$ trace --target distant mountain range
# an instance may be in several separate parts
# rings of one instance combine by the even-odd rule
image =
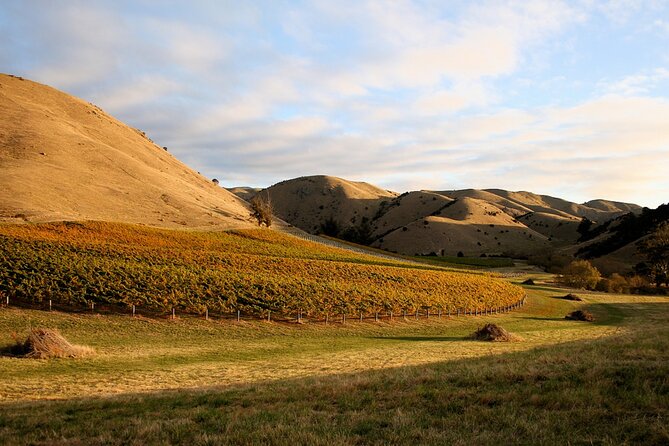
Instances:
[[[259,193],[270,197],[276,213],[282,219],[311,233],[324,233],[406,255],[489,256],[531,257],[554,253],[567,257],[578,255],[590,258],[604,269],[628,270],[641,259],[636,252],[635,243],[655,227],[651,225],[633,237],[611,250],[596,250],[587,247],[616,236],[615,228],[629,216],[641,216],[643,209],[638,205],[599,199],[580,204],[553,197],[526,192],[515,192],[498,189],[475,190],[413,191],[400,194],[365,183],[327,176],[307,176],[284,181],[262,190],[239,187],[230,190],[246,200]]]

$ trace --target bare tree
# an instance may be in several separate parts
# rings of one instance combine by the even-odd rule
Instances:
[[[253,197],[250,201],[252,211],[251,216],[257,220],[259,226],[266,225],[264,226],[270,227],[272,223],[273,219],[273,210],[271,202],[269,195],[259,193]]]

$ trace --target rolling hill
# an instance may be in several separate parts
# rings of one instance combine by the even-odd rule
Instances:
[[[595,226],[628,213],[640,213],[641,209],[638,205],[604,200],[595,200],[580,204],[553,197],[526,192],[514,192],[497,189],[476,190],[413,191],[400,194],[382,189],[366,183],[357,183],[336,177],[312,176],[283,181],[264,190],[270,197],[277,214],[286,221],[309,232],[326,234],[347,238],[353,234],[361,241],[382,249],[410,255],[459,255],[474,256],[489,255],[527,256],[553,249],[565,249],[577,245],[583,234],[581,224],[585,218]],[[250,197],[248,188],[236,188],[241,197]]]
[[[267,188],[262,192],[269,195],[276,214],[282,219],[302,229],[312,233],[319,233],[327,220],[336,221],[341,230],[361,224],[363,219],[372,220],[382,204],[395,198],[397,194],[363,182],[355,182],[328,176],[307,176],[284,181]]]
[[[141,131],[130,127],[107,114],[98,107],[50,87],[17,77],[0,74],[0,221],[18,222],[23,221],[96,220],[146,224],[152,226],[182,228],[223,229],[252,227],[247,203],[192,170],[153,142]]]

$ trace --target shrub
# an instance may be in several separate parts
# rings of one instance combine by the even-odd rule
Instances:
[[[571,262],[568,266],[563,269],[562,274],[558,278],[559,283],[572,287],[591,290],[596,287],[601,278],[601,275],[597,268],[593,267],[589,261],[585,260],[576,260]]]
[[[268,195],[264,195],[258,194],[252,198],[250,202],[252,211],[251,216],[257,220],[259,226],[266,225],[264,226],[270,227],[272,223],[273,219],[273,211],[270,199]]]

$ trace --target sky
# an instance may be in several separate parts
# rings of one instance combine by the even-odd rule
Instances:
[[[637,203],[651,208],[669,202],[669,0],[629,1],[410,1],[406,0],[216,1],[54,1],[4,0],[0,3],[0,70],[55,87],[94,103],[131,126],[139,128],[192,168],[224,185],[265,187],[285,179],[321,174],[368,182],[393,191],[486,188],[525,190],[580,202],[600,198]]]

